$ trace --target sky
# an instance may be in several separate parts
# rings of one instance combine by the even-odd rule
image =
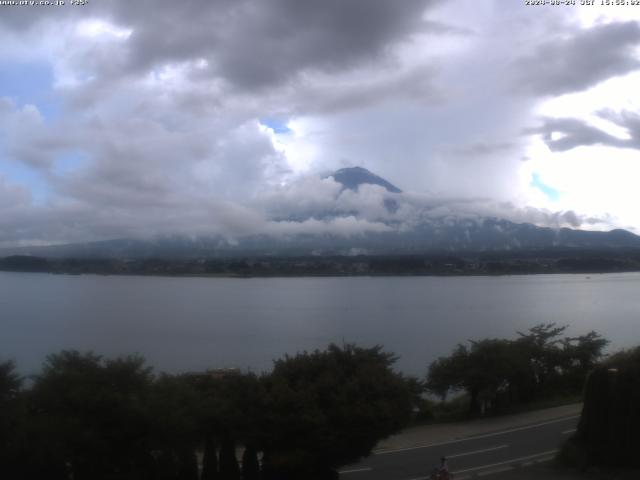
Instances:
[[[286,235],[304,232],[350,234],[387,230],[390,224],[406,228],[431,218],[490,215],[547,226],[607,230],[621,227],[640,234],[640,57],[640,6],[563,5],[528,6],[521,0],[322,0],[137,0],[89,0],[83,5],[20,5],[0,4],[0,246],[39,245],[153,235],[224,235],[230,239],[257,233]],[[384,208],[387,191],[369,185],[356,192],[343,191],[329,173],[348,166],[363,166],[403,189],[397,213]],[[319,214],[328,211],[358,212],[331,220]]]

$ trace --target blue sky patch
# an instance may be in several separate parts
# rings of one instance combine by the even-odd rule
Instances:
[[[555,201],[559,200],[560,196],[560,192],[557,190],[545,184],[540,178],[539,174],[535,173],[532,176],[532,180],[530,185],[536,188],[546,195],[550,200]]]
[[[88,157],[85,153],[79,152],[71,152],[63,154],[57,157],[54,164],[54,172],[59,175],[64,175],[74,171],[86,164],[88,161]]]
[[[20,62],[0,62],[0,97],[9,97],[20,107],[29,104],[35,105],[46,120],[56,117],[59,110],[59,103],[52,92],[54,78],[51,66],[43,62],[24,63]]]
[[[0,172],[13,183],[25,186],[30,190],[33,196],[34,203],[39,204],[44,203],[49,196],[50,192],[50,187],[40,172],[21,163],[7,161],[0,158]]]
[[[265,126],[273,130],[277,134],[286,134],[291,132],[291,129],[287,126],[287,122],[279,119],[268,117],[260,119],[260,123]]]

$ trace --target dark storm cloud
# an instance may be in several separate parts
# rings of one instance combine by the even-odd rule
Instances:
[[[627,111],[619,113],[608,111],[598,113],[601,118],[608,120],[627,131],[630,138],[626,139],[621,139],[593,126],[582,120],[570,118],[546,118],[540,127],[526,129],[524,134],[540,134],[551,151],[561,152],[584,146],[600,145],[612,147],[640,149],[640,116],[636,113]]]
[[[440,103],[446,99],[447,94],[432,82],[437,74],[437,69],[430,65],[423,65],[404,72],[398,72],[394,75],[386,75],[376,79],[359,78],[355,81],[324,85],[320,82],[299,86],[293,89],[288,96],[291,114],[329,114],[370,107],[386,101],[399,101],[410,102],[414,105],[431,105]]]
[[[516,72],[515,89],[539,95],[559,95],[583,90],[611,77],[625,74],[640,68],[640,62],[633,54],[633,48],[640,44],[640,26],[634,21],[600,25],[587,29],[576,30],[567,34],[565,30],[559,36],[546,39],[540,42],[533,53],[516,61],[514,65]]]
[[[408,38],[411,34],[423,28],[422,15],[431,0],[404,0],[401,5],[385,0],[327,0],[323,1],[279,0],[268,1],[230,0],[203,1],[199,0],[173,1],[142,0],[134,2],[114,2],[101,6],[116,24],[131,28],[129,69],[147,69],[154,65],[188,59],[204,58],[210,62],[210,75],[225,79],[236,88],[253,89],[276,85],[288,80],[292,74],[309,69],[330,72],[352,67],[359,62],[375,60],[386,53],[391,44]]]
[[[401,5],[385,0],[274,0],[266,1],[244,0],[185,0],[178,2],[166,0],[139,0],[135,2],[123,1],[97,2],[82,8],[4,8],[0,26],[15,32],[35,27],[42,32],[42,25],[69,19],[76,23],[86,19],[106,18],[116,26],[132,30],[131,36],[119,52],[96,47],[77,55],[82,68],[108,81],[171,63],[202,59],[208,60],[208,68],[199,73],[204,77],[224,79],[233,89],[252,90],[284,84],[301,71],[337,72],[384,58],[394,44],[410,39],[412,34],[430,31],[437,33],[462,33],[460,29],[438,22],[422,20],[423,15],[434,0],[403,0]]]
[[[514,149],[517,145],[511,142],[501,142],[495,143],[480,142],[476,143],[449,148],[447,151],[455,155],[463,157],[473,157],[493,155],[497,153],[507,152]]]

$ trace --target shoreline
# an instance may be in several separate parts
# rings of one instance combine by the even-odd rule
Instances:
[[[586,276],[597,275],[640,273],[640,269],[607,271],[542,271],[499,273],[478,272],[474,273],[404,273],[400,272],[378,273],[309,273],[273,274],[246,274],[224,273],[152,273],[131,271],[127,272],[111,272],[89,271],[76,272],[70,271],[38,270],[17,270],[0,268],[0,273],[41,274],[65,276],[138,277],[181,278],[207,278],[230,279],[256,279],[279,278],[413,278],[421,277],[438,278],[486,277],[491,278],[554,275],[582,275]]]

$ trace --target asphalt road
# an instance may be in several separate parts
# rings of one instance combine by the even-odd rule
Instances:
[[[512,468],[549,460],[569,434],[575,431],[579,416],[571,416],[530,425],[441,443],[377,452],[360,463],[343,468],[340,473],[341,480],[426,480],[433,468],[438,465],[440,457],[445,456],[449,459],[449,468],[456,480],[462,480],[473,476],[501,472]]]

